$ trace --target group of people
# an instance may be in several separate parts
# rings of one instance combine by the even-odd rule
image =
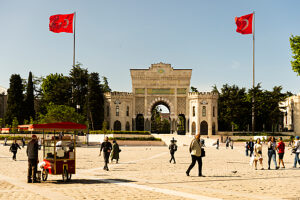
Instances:
[[[117,164],[119,159],[119,154],[121,151],[117,142],[115,141],[117,140],[113,140],[113,145],[109,142],[109,138],[106,136],[104,140],[105,141],[101,143],[100,152],[99,156],[101,156],[101,152],[103,151],[104,163],[104,170],[109,171],[108,165],[110,156],[111,157],[111,161],[112,163],[115,158]]]
[[[268,138],[268,170],[270,170],[271,160],[273,160],[275,167],[276,170],[280,168],[285,168],[285,165],[283,160],[285,152],[285,144],[280,136],[277,143],[276,140],[274,136],[272,136]],[[262,145],[261,138],[257,138],[255,145],[251,138],[250,141],[246,143],[245,148],[246,146],[246,156],[248,156],[248,151],[250,151],[250,158],[251,156],[250,162],[251,166],[254,161],[255,170],[257,170],[257,162],[259,162],[263,171],[263,166]],[[292,144],[291,147],[292,151],[295,155],[293,168],[297,168],[297,162],[300,166],[299,153],[300,155],[300,145],[299,136],[296,136],[296,138]],[[278,163],[277,165],[276,158],[276,151],[278,155]]]

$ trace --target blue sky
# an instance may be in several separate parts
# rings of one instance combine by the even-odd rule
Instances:
[[[300,79],[291,68],[290,61],[292,56],[289,41],[291,34],[300,36],[300,1],[262,0],[253,1],[223,0],[208,1],[200,0],[151,0],[77,1],[35,1],[31,0],[23,1],[8,1],[0,0],[0,86],[9,87],[9,79],[11,74],[16,73],[27,79],[30,70],[37,76],[45,76],[51,73],[59,73],[68,74],[72,66],[73,46],[73,34],[50,32],[48,28],[50,15],[77,12],[76,23],[76,61],[80,62],[91,72],[97,72],[102,76],[108,77],[111,88],[117,91],[131,91],[130,68],[148,68],[151,64],[162,62],[169,63],[175,68],[189,68],[193,69],[191,85],[202,91],[210,91],[212,85],[216,84],[219,88],[226,83],[248,88],[252,86],[252,35],[242,35],[235,32],[236,26],[234,22],[234,17],[256,12],[255,21],[256,45],[256,82],[261,82],[263,89],[270,89],[274,86],[282,85],[285,91],[300,93]]]

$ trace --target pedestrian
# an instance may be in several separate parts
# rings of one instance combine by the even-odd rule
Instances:
[[[113,140],[113,142],[111,154],[110,157],[111,155],[111,162],[113,162],[113,159],[116,159],[116,163],[118,163],[119,158],[119,154],[121,151],[117,142],[115,141],[117,140]]]
[[[42,143],[41,138],[38,138],[38,149],[41,150]]]
[[[21,149],[19,145],[15,139],[10,148],[10,150],[13,154],[13,155],[12,159],[16,161],[16,155],[19,147],[19,149]]]
[[[101,145],[100,152],[99,156],[101,156],[102,149],[103,151],[104,162],[105,164],[103,169],[107,171],[109,171],[108,167],[110,152],[111,154],[112,147],[111,143],[108,141],[108,137],[106,136],[103,143]]]
[[[285,167],[283,159],[285,151],[285,144],[282,139],[282,137],[279,137],[279,141],[276,148],[278,152],[279,160],[278,166],[280,167],[280,163],[282,163],[282,168],[286,168]]]
[[[230,144],[231,149],[233,149],[233,143],[234,143],[233,139],[229,138]]]
[[[198,176],[202,176],[203,178],[202,171],[202,157],[200,157],[204,155],[202,155],[202,151],[201,149],[202,145],[200,141],[200,133],[196,135],[195,136],[195,137],[191,142],[189,149],[191,155],[192,161],[192,162],[186,172],[186,175],[189,176],[189,174],[192,168],[195,166],[197,160],[198,164]]]
[[[218,138],[216,144],[216,149],[219,149],[219,145],[220,143]]]
[[[251,137],[250,140],[248,144],[249,149],[250,153],[249,157],[250,155],[250,158],[253,154],[254,147],[254,143]]]
[[[176,139],[175,141],[174,136],[171,141],[171,145],[170,143],[169,147],[171,158],[169,162],[171,163],[172,159],[174,164],[176,163],[174,155],[177,150]]]
[[[228,137],[227,137],[225,142],[226,144],[226,150],[229,146],[229,142],[230,142]]]
[[[7,138],[5,136],[4,142],[4,146],[8,145],[7,144]]]
[[[246,141],[245,146],[245,153],[247,157],[249,153],[248,154],[249,150],[249,146],[248,148],[249,143],[250,142]]]
[[[262,149],[261,139],[259,138],[256,140],[256,144],[254,146],[254,156],[255,170],[257,170],[257,162],[259,161],[261,166],[261,170],[265,169],[263,168],[263,164]]]
[[[25,146],[25,137],[23,137],[22,140],[22,148],[26,147]]]
[[[299,136],[296,136],[295,138],[293,150],[295,152],[295,156],[293,168],[296,168],[297,164],[297,161],[300,166],[300,161],[299,157],[300,151],[300,143]]]
[[[290,140],[288,146],[289,147],[293,147],[294,143],[294,136],[290,136]]]
[[[276,141],[274,136],[270,136],[272,137],[269,137],[268,142],[268,170],[270,170],[271,159],[273,159],[275,166],[276,171],[279,167],[277,167],[276,156]]]
[[[36,135],[32,135],[32,139],[30,141],[27,145],[27,151],[26,151],[28,158],[28,177],[27,179],[28,183],[36,183],[37,181],[36,176],[38,160],[38,143]]]

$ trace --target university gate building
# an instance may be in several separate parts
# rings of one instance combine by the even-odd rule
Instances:
[[[108,129],[115,130],[126,130],[131,131],[140,130],[151,131],[151,119],[152,111],[158,105],[163,105],[167,107],[169,111],[170,133],[188,134],[193,135],[197,133],[201,133],[201,135],[215,135],[218,129],[218,116],[217,109],[218,94],[206,92],[189,92],[192,69],[173,69],[170,64],[159,63],[157,64],[152,64],[150,68],[146,69],[130,69],[132,84],[132,92],[111,92],[105,94],[105,119],[108,125]],[[183,125],[184,130],[178,131],[178,124]]]

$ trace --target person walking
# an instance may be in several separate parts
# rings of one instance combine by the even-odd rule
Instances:
[[[19,145],[16,141],[15,139],[13,144],[12,142],[11,148],[10,146],[10,150],[13,154],[13,155],[12,159],[16,161],[16,155],[19,147],[19,149],[21,149]]]
[[[282,163],[282,168],[286,168],[285,167],[283,159],[285,151],[285,144],[282,139],[282,137],[279,137],[279,141],[276,148],[278,150],[279,160],[278,166],[280,167],[280,163]]]
[[[25,146],[25,137],[23,137],[22,140],[22,148],[26,147]]]
[[[249,146],[248,148],[249,143],[250,142],[246,141],[245,146],[245,154],[248,158],[249,152],[248,154],[249,150]]]
[[[218,150],[219,149],[219,145],[220,143],[219,139],[217,139],[216,144],[216,149]]]
[[[263,164],[262,149],[261,139],[259,138],[258,138],[255,145],[254,146],[254,156],[255,170],[257,170],[257,162],[259,161],[261,166],[261,170],[265,169],[263,168]]]
[[[104,162],[105,164],[103,169],[107,171],[109,171],[108,167],[110,152],[111,154],[112,147],[111,143],[108,141],[108,137],[106,136],[103,143],[101,145],[100,152],[99,156],[101,156],[102,149],[103,151]]]
[[[186,175],[189,176],[189,174],[192,168],[195,166],[197,160],[198,164],[198,176],[203,176],[202,173],[202,164],[201,149],[202,145],[200,141],[200,133],[196,135],[195,136],[195,137],[191,142],[189,149],[191,155],[192,161],[192,162],[186,172]]]
[[[249,157],[250,155],[250,158],[253,154],[254,147],[254,143],[251,137],[250,140],[248,144],[249,149],[250,153]]]
[[[230,144],[231,149],[233,149],[233,143],[234,143],[233,139],[229,138]]]
[[[112,163],[114,159],[116,159],[116,163],[118,163],[119,158],[119,154],[121,150],[120,149],[118,144],[115,139],[114,141],[113,139],[113,142],[111,154],[111,161]]]
[[[177,150],[176,139],[175,141],[174,136],[171,141],[171,145],[170,143],[169,147],[171,158],[169,162],[171,163],[172,159],[174,164],[176,163],[174,155]]]
[[[293,149],[294,149],[293,151],[295,152],[295,156],[293,168],[296,168],[297,164],[297,162],[300,166],[300,161],[299,157],[300,151],[300,143],[299,136],[296,136],[295,138],[294,145]]]
[[[32,139],[31,140],[27,145],[27,151],[26,151],[28,158],[28,174],[27,179],[28,183],[35,183],[37,182],[36,175],[37,170],[38,156],[38,143],[36,135],[32,135]]]
[[[276,171],[279,167],[277,167],[276,156],[276,143],[275,138],[276,137],[273,136],[269,137],[268,142],[268,170],[270,170],[271,159],[273,159],[275,166]]]
[[[226,144],[226,150],[229,146],[229,142],[230,142],[228,137],[227,137],[225,142]]]
[[[5,136],[4,142],[4,146],[8,145],[7,144],[7,138]]]

